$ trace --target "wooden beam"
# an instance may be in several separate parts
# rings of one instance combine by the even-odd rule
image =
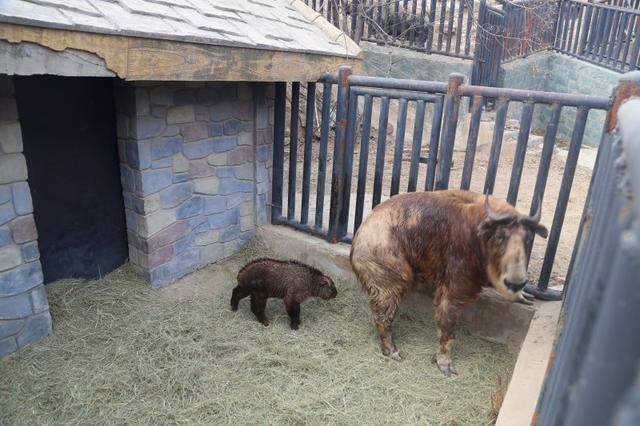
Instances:
[[[12,43],[31,42],[59,51],[74,49],[89,52],[104,59],[107,69],[126,80],[213,81],[314,81],[327,72],[335,72],[340,65],[350,65],[357,71],[360,67],[360,58],[345,58],[332,56],[269,50],[219,46],[163,40],[101,34],[0,23],[0,38]]]

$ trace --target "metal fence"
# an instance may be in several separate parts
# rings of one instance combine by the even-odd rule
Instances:
[[[514,59],[526,56],[539,51],[544,50],[552,46],[554,42],[557,8],[557,3],[546,0],[518,0],[511,2],[505,2],[503,6],[504,20],[504,28],[502,38],[502,62],[507,62]]]
[[[603,4],[595,4],[574,0],[562,0],[556,30],[554,49],[561,52],[610,69],[621,72],[640,68],[640,35],[638,30],[640,26],[640,10],[617,6],[611,6]]]
[[[306,4],[318,11],[337,27],[345,29],[355,41],[362,40],[396,46],[429,53],[435,53],[468,59],[473,56],[474,19],[475,0],[351,0],[347,1],[315,0],[306,0]]]
[[[623,76],[617,90],[617,97],[608,119],[608,132],[602,142],[593,177],[581,240],[572,270],[567,283],[560,321],[561,329],[551,360],[551,366],[538,402],[536,420],[538,425],[637,425],[640,419],[640,343],[638,328],[640,321],[640,290],[638,286],[640,274],[640,122],[640,71]],[[623,104],[630,96],[634,99]]]
[[[577,0],[560,0],[559,4],[551,0],[497,0],[494,6],[481,0],[305,0],[308,5],[320,13],[336,26],[343,29],[357,42],[361,40],[402,47],[413,50],[474,60],[474,73],[472,77],[473,84],[497,85],[497,71],[501,64],[549,48],[619,72],[640,69],[640,0],[610,0],[598,4]]]
[[[284,179],[287,96],[286,84],[280,83],[276,88],[275,142],[273,180],[272,222],[282,224],[325,238],[331,242],[350,242],[352,234],[360,225],[366,207],[375,207],[384,197],[407,191],[453,188],[450,177],[461,105],[469,103],[471,108],[459,189],[469,189],[472,181],[478,137],[486,99],[495,99],[495,124],[483,187],[483,193],[493,193],[501,154],[505,124],[510,106],[521,108],[516,150],[510,173],[507,199],[513,206],[517,203],[534,109],[544,104],[550,109],[536,181],[524,183],[534,189],[527,207],[532,215],[544,197],[561,111],[569,109],[576,112],[575,120],[559,194],[536,292],[541,297],[552,297],[547,289],[564,221],[586,122],[590,109],[607,110],[610,98],[559,93],[497,88],[464,84],[462,75],[453,74],[447,83],[370,77],[351,75],[350,68],[342,67],[337,75],[327,75],[321,81],[322,93],[319,146],[314,153],[312,124],[316,119],[316,86],[313,82],[306,87],[307,101],[303,113],[297,113],[300,106],[300,84],[294,83],[291,89],[288,161],[288,179],[285,187]],[[408,172],[403,170],[407,113],[409,106],[415,113],[411,145],[408,150]],[[301,116],[305,117],[305,127],[301,181],[297,168],[299,151],[298,126]],[[387,140],[390,102],[396,102],[397,115],[393,145]],[[312,167],[317,167],[315,207],[310,204]],[[375,101],[378,114],[376,137],[372,145],[372,106]],[[385,170],[385,156],[392,153],[391,173]],[[427,139],[423,144],[423,130],[430,126]],[[284,195],[286,195],[286,215],[282,216]],[[375,160],[368,157],[371,149],[375,148]],[[314,212],[314,222],[310,223],[310,205]],[[328,216],[324,205],[329,201]],[[335,116],[332,110],[333,101],[336,105]],[[330,184],[327,175],[331,166]],[[371,178],[370,167],[375,170]]]

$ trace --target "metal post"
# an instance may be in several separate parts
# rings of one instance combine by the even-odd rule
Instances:
[[[464,77],[462,74],[454,73],[449,76],[447,93],[444,104],[444,124],[440,146],[440,152],[436,176],[436,181],[435,188],[438,190],[447,188],[449,184],[450,171],[455,141],[458,120],[460,101],[460,96],[458,92],[459,87],[464,83]]]
[[[271,219],[274,224],[278,223],[282,213],[283,185],[284,147],[285,122],[286,102],[286,83],[282,82],[278,82],[275,86],[274,123],[274,148],[273,167],[272,190],[272,198]]]
[[[341,66],[338,72],[338,91],[336,113],[335,146],[334,145],[332,178],[330,208],[329,225],[327,240],[332,243],[338,243],[338,235],[339,221],[342,210],[344,181],[342,180],[347,140],[347,119],[349,96],[349,87],[348,78],[352,73],[352,69],[347,66]]]

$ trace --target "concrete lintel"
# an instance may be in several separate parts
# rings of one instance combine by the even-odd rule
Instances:
[[[45,74],[63,76],[98,77],[115,77],[116,73],[108,69],[104,60],[98,56],[94,54],[74,49],[67,49],[58,51],[30,42],[11,43],[0,39],[0,74],[13,75],[41,75]]]

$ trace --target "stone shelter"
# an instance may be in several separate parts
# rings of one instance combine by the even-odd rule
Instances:
[[[44,284],[62,278],[95,278],[107,273],[128,260],[154,287],[161,287],[193,271],[232,254],[255,236],[256,227],[269,220],[274,82],[311,81],[341,65],[358,65],[360,50],[346,35],[298,0],[13,0],[0,3],[0,357],[50,333],[52,326]]]

